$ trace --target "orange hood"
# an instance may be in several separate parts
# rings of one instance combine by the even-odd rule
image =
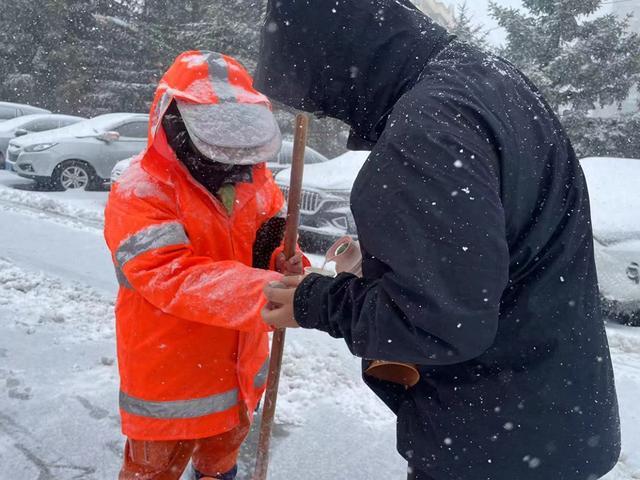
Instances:
[[[271,104],[266,96],[253,89],[253,80],[244,67],[234,58],[219,53],[208,51],[187,51],[178,56],[159,83],[150,112],[149,146],[154,145],[163,116],[174,99],[194,104],[205,105],[214,105],[229,102],[244,104],[263,105],[271,109]]]

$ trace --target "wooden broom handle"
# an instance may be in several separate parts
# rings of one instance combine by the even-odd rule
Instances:
[[[297,247],[298,231],[300,216],[303,174],[304,170],[304,158],[306,146],[308,125],[309,120],[307,116],[303,114],[296,115],[295,132],[289,192],[288,199],[288,207],[287,220],[284,241],[284,250],[285,256],[288,260],[295,255]]]
[[[285,340],[285,329],[280,329],[274,332],[273,336],[266,391],[259,438],[255,472],[252,480],[266,480],[268,470],[271,433],[274,421]],[[284,250],[285,256],[288,260],[295,255],[297,248],[298,229],[300,214],[304,160],[309,119],[304,113],[296,116],[295,127],[295,132],[288,202],[287,220],[284,241]]]

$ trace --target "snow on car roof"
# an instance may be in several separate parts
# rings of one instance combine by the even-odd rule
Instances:
[[[0,131],[11,131],[15,129],[19,128],[23,125],[33,120],[44,119],[48,118],[69,119],[83,119],[80,117],[69,115],[57,114],[41,113],[33,114],[25,115],[8,120],[0,123]]]
[[[640,159],[611,158],[607,157],[589,157],[581,160],[581,164],[587,180],[591,203],[592,219],[594,235],[598,240],[605,242],[635,238],[640,238],[640,173]]]
[[[21,103],[8,102],[0,101],[0,106],[12,108],[19,108],[23,110],[38,111],[42,112],[43,113],[49,113],[51,112],[47,109],[43,108]]]
[[[369,155],[370,151],[351,151],[333,159],[323,163],[305,165],[303,185],[306,188],[342,191],[346,191],[350,190],[359,172]],[[276,178],[276,181],[281,184],[288,184],[290,176],[290,168],[279,173]]]
[[[130,113],[111,113],[97,116],[66,128],[66,132],[85,132],[85,131],[94,133],[103,131],[105,129],[121,121],[124,121],[129,119],[136,120],[139,118],[144,120],[148,119],[148,115],[144,114]]]
[[[97,116],[59,129],[29,134],[14,140],[10,143],[17,145],[22,146],[39,141],[48,141],[51,139],[58,139],[62,137],[90,137],[102,132],[121,121],[129,120],[137,120],[148,121],[148,115],[139,113],[113,113]]]

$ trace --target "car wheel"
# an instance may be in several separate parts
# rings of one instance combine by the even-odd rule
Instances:
[[[52,177],[53,185],[60,190],[81,189],[85,189],[91,185],[95,178],[95,172],[91,166],[84,162],[73,160],[71,161],[66,161],[57,166]]]

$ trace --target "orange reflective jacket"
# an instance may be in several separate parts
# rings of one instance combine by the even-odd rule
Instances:
[[[253,182],[237,184],[234,209],[230,215],[221,202],[194,180],[169,146],[160,121],[173,98],[201,104],[229,101],[269,104],[267,99],[252,88],[251,78],[233,58],[213,53],[195,51],[181,55],[160,82],[151,111],[148,148],[131,165],[113,187],[105,213],[105,237],[112,254],[120,284],[116,310],[119,370],[121,377],[120,407],[123,433],[131,438],[142,440],[172,440],[210,437],[238,426],[240,408],[253,412],[265,387],[268,352],[267,326],[261,321],[260,312],[265,303],[262,291],[265,282],[280,278],[275,272],[251,268],[257,229],[283,209],[284,198],[264,164],[253,167]]]

